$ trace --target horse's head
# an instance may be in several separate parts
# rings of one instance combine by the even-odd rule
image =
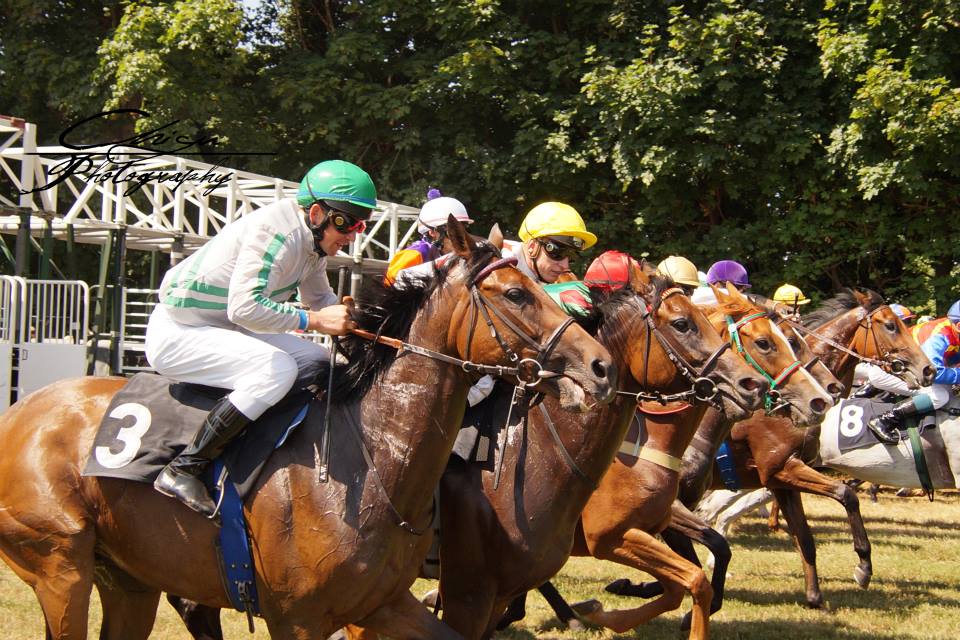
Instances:
[[[768,384],[729,350],[727,345],[702,313],[670,279],[657,275],[640,265],[631,268],[629,289],[614,295],[603,306],[604,321],[602,333],[607,344],[615,344],[631,376],[644,391],[658,391],[664,394],[682,393],[688,391],[695,393],[693,400],[717,402],[731,417],[744,417],[760,405]]]
[[[732,286],[727,289],[713,286],[719,304],[710,315],[715,328],[727,335],[735,348],[754,369],[761,374],[771,384],[765,404],[768,411],[780,408],[789,408],[791,418],[798,424],[817,423],[834,403],[832,398],[802,366],[786,337],[776,324],[775,316],[752,303]]]
[[[844,385],[813,351],[800,332],[791,323],[788,318],[778,317],[775,322],[783,332],[799,361],[803,364],[803,368],[809,372],[819,385],[829,393],[835,403],[840,400],[845,390]]]
[[[885,369],[904,380],[912,388],[930,385],[937,371],[912,336],[910,331],[895,312],[875,292],[867,290],[863,292],[854,290],[853,294],[860,306],[858,316],[858,326],[851,343],[851,348],[859,354],[882,362]]]
[[[452,280],[461,280],[465,286],[456,288],[459,298],[449,326],[436,328],[447,332],[448,343],[460,358],[478,363],[517,367],[519,380],[535,390],[559,397],[562,406],[567,409],[586,410],[585,391],[601,402],[610,402],[615,392],[616,374],[609,352],[580,327],[532,280],[515,267],[516,258],[503,258],[492,242],[477,242],[470,238],[460,223],[451,216],[448,220],[447,231],[455,254],[461,258],[462,267],[449,273]]]

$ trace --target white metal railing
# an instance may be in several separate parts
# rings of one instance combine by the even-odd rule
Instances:
[[[34,280],[3,275],[0,279],[0,409],[6,409],[9,403],[59,379],[84,375],[86,371],[86,360],[89,332],[89,287],[85,282],[77,281]]]
[[[9,197],[0,190],[0,205],[6,205],[9,215],[0,215],[0,231],[12,233],[20,221],[11,211],[15,206],[54,215],[50,224],[54,237],[65,237],[68,225],[73,225],[77,241],[103,244],[110,229],[125,225],[128,248],[191,254],[226,224],[276,200],[295,196],[299,183],[170,155],[145,155],[141,148],[102,145],[79,151],[61,146],[36,147],[36,126],[20,120],[0,117],[0,179],[10,183]],[[372,259],[387,260],[416,233],[417,208],[380,200],[369,227],[341,256],[359,264]],[[114,183],[112,179],[93,180],[100,164],[109,159],[116,164],[136,160],[135,171],[186,177],[180,182],[147,181],[142,189],[130,193],[130,182]],[[31,232],[40,235],[47,222],[40,216],[31,216]],[[53,186],[31,193],[18,193],[47,185]]]

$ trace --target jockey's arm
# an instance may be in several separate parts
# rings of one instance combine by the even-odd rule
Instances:
[[[960,368],[946,365],[945,354],[950,345],[946,337],[941,334],[934,334],[921,345],[921,349],[927,356],[936,369],[936,374],[934,378],[934,384],[954,385],[960,384]]]

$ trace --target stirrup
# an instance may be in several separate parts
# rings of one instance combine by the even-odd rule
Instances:
[[[868,421],[867,425],[871,432],[873,432],[877,439],[885,444],[896,445],[901,441],[900,432],[894,427],[889,427],[895,431],[895,433],[891,433],[884,429],[882,421],[879,419],[873,419]]]
[[[216,519],[218,515],[216,506],[203,483],[199,477],[179,472],[172,469],[168,466],[159,474],[154,482],[154,487],[159,493],[177,500],[192,510],[210,519]]]

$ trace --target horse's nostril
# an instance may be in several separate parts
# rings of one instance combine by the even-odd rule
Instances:
[[[603,379],[607,378],[609,369],[609,365],[604,361],[600,359],[595,359],[591,365],[592,370],[594,374],[597,378]]]
[[[743,389],[750,392],[755,392],[764,393],[767,388],[767,383],[757,378],[751,377],[745,377],[738,380],[738,385]]]
[[[827,407],[827,403],[824,399],[820,398],[815,398],[809,402],[810,407],[814,414],[821,415],[825,413]]]

